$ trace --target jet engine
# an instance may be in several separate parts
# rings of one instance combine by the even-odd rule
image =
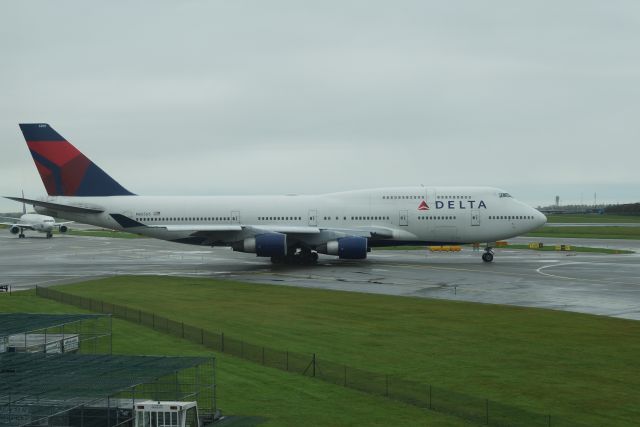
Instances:
[[[247,238],[232,245],[233,250],[243,252],[256,253],[256,255],[261,257],[284,256],[287,254],[287,248],[286,235],[279,233],[265,233],[253,237]]]
[[[362,237],[357,237],[345,237],[335,240],[330,241],[325,244],[318,247],[317,251],[324,254],[333,255],[337,255],[341,259],[365,259],[368,251],[368,242],[366,238]]]
[[[19,233],[20,232],[20,228],[14,225],[15,226],[10,227],[10,229],[9,229],[12,234],[14,234],[14,235]]]
[[[61,225],[59,228],[60,233],[66,233],[68,231],[68,227],[65,225]]]

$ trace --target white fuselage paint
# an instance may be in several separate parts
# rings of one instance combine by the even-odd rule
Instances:
[[[98,214],[55,212],[36,207],[38,212],[46,212],[72,220],[106,228],[129,231],[165,240],[177,240],[187,238],[194,232],[187,229],[200,226],[232,225],[251,226],[263,228],[276,227],[316,227],[320,229],[341,230],[348,234],[353,230],[381,229],[386,236],[380,239],[370,238],[370,245],[410,244],[415,242],[452,243],[492,242],[523,234],[540,227],[546,222],[546,217],[536,210],[514,199],[500,189],[485,187],[418,187],[383,188],[316,195],[266,196],[220,196],[202,197],[174,196],[49,197],[43,200],[59,204],[104,209]],[[110,214],[121,214],[148,227],[123,228]],[[429,210],[418,209],[424,200]],[[184,226],[186,230],[180,230],[175,226]],[[169,231],[162,226],[171,226]]]
[[[20,218],[19,225],[29,225],[32,230],[37,231],[43,233],[51,233],[53,230],[55,225],[55,221],[53,217],[45,215],[37,214],[23,214]]]

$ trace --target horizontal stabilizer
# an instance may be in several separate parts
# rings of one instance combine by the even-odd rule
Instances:
[[[2,196],[5,198],[23,203],[26,203],[31,205],[43,207],[52,210],[61,212],[84,213],[100,213],[104,211],[104,209],[98,208],[94,208],[78,206],[67,205],[37,200],[16,197]]]

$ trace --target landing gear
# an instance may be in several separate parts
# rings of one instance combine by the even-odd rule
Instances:
[[[46,234],[46,238],[49,239],[53,237],[51,236],[53,236],[51,232],[49,232]]]
[[[25,238],[25,234],[23,233],[21,233],[17,236],[20,238]]]
[[[482,260],[486,263],[488,263],[492,262],[494,257],[492,248],[488,246],[485,249],[485,251],[482,256]]]
[[[271,259],[272,264],[300,265],[313,265],[317,263],[318,259],[318,253],[307,249],[301,249],[301,250],[290,253],[285,256],[272,256]]]

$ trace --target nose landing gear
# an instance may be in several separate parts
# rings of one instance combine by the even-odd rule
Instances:
[[[485,249],[485,251],[482,256],[482,260],[486,263],[488,263],[492,262],[494,257],[492,248],[488,246]]]

